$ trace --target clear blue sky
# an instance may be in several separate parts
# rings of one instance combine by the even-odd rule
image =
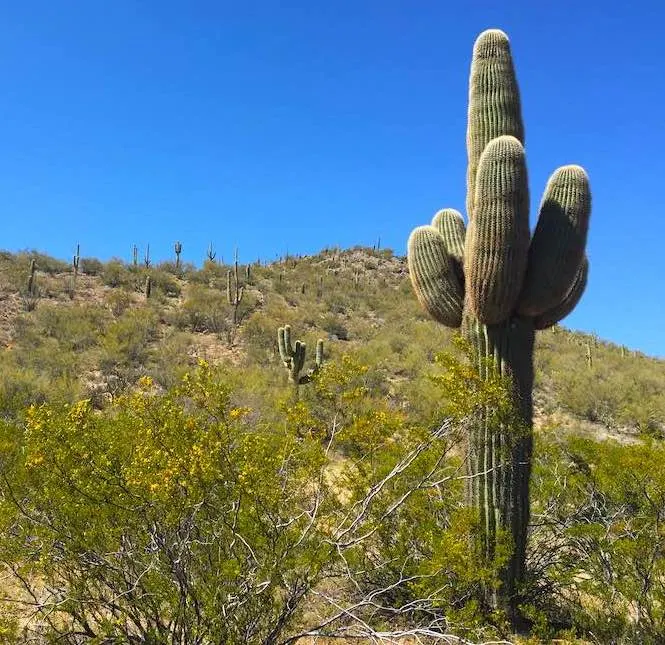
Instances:
[[[488,26],[502,28],[511,38],[522,94],[533,207],[552,169],[565,163],[582,163],[590,174],[594,196],[589,246],[591,268],[588,292],[565,324],[655,355],[665,356],[665,54],[662,46],[665,2],[534,1],[348,0],[245,1],[161,0],[20,0],[0,7],[0,203],[2,211],[1,249],[35,248],[61,258],[69,258],[78,240],[84,256],[129,258],[131,244],[150,245],[154,260],[169,258],[174,240],[182,240],[184,259],[200,264],[209,240],[227,260],[238,245],[241,259],[272,258],[286,251],[309,254],[329,245],[371,245],[378,239],[402,256],[411,228],[428,221],[439,207],[464,207],[467,85],[472,44],[477,34]]]

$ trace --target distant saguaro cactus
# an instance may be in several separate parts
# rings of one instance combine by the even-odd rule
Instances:
[[[78,275],[80,263],[80,244],[77,243],[76,252],[73,256],[72,261],[72,266],[74,278],[76,278]]]
[[[34,258],[30,261],[30,267],[28,275],[27,286],[27,292],[28,296],[33,297],[37,297],[37,289],[35,277],[36,269],[36,262]]]
[[[314,374],[321,367],[323,360],[323,339],[318,339],[317,341],[314,366],[304,375],[300,374],[304,367],[306,355],[306,344],[298,340],[292,346],[291,339],[291,327],[287,325],[278,329],[278,345],[280,356],[284,366],[288,371],[289,382],[298,385],[309,382]]]
[[[215,259],[217,254],[216,253],[213,248],[212,242],[211,242],[208,247],[206,254],[207,258],[212,263]]]
[[[487,378],[493,374],[509,377],[521,428],[493,426],[482,412],[468,436],[469,497],[481,528],[478,544],[481,554],[490,559],[495,556],[499,531],[512,537],[512,556],[502,572],[502,586],[497,590],[486,590],[485,601],[492,606],[505,608],[513,621],[517,619],[518,590],[525,577],[525,553],[530,512],[529,496],[532,450],[532,403],[534,331],[554,325],[574,308],[585,289],[588,267],[585,251],[591,202],[587,173],[577,165],[562,166],[550,177],[541,202],[537,225],[532,236],[529,230],[529,199],[520,98],[509,41],[504,32],[494,29],[483,32],[475,42],[471,67],[467,133],[468,164],[466,205],[468,224],[466,231],[462,214],[450,208],[437,212],[430,226],[420,226],[411,233],[408,243],[408,266],[415,293],[422,306],[441,324],[460,329],[473,348],[480,374]]]
[[[151,266],[150,251],[150,247],[148,243],[144,256],[144,264],[145,268],[149,268]]]
[[[240,286],[239,282],[238,259],[238,253],[236,248],[235,255],[233,277],[234,277],[233,288],[232,287],[232,273],[229,269],[227,273],[227,299],[229,303],[233,308],[233,325],[236,325],[238,321],[238,309],[244,294],[244,287]]]
[[[180,268],[180,257],[182,250],[182,245],[180,241],[176,241],[174,244],[174,250],[176,257],[175,268],[178,269]]]

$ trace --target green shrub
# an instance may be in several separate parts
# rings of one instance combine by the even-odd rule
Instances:
[[[100,366],[103,371],[108,372],[120,368],[139,368],[147,362],[151,354],[150,343],[157,338],[158,317],[154,311],[146,307],[136,309],[128,309],[116,320],[109,325],[102,343],[102,355],[100,359]]]
[[[184,300],[178,311],[174,320],[177,327],[181,329],[189,329],[194,332],[208,332],[221,334],[229,328],[229,306],[226,299],[226,294],[218,290],[212,289],[199,285],[192,285],[188,289]]]
[[[99,260],[95,258],[80,258],[80,273],[90,276],[98,276],[103,274],[104,270],[104,264]]]

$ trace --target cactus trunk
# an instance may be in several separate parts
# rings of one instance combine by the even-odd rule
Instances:
[[[469,505],[475,509],[479,528],[477,545],[483,557],[492,562],[497,554],[498,540],[509,539],[510,557],[500,573],[502,587],[498,593],[492,589],[485,590],[485,600],[490,607],[502,606],[510,615],[514,614],[513,600],[520,584],[524,580],[527,531],[529,520],[529,487],[532,445],[532,403],[534,326],[531,318],[513,317],[499,324],[485,325],[470,313],[465,313],[461,331],[472,347],[477,369],[484,379],[497,376],[509,378],[517,418],[506,424],[493,418],[486,411],[480,413],[469,433],[467,471],[469,477],[467,491]]]

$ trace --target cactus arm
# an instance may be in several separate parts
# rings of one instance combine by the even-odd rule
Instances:
[[[422,306],[437,320],[446,326],[455,328],[460,326],[462,318],[463,291],[456,274],[455,268],[447,251],[444,239],[433,226],[422,226],[416,228],[410,235],[408,243],[408,265],[410,278],[417,297]]]
[[[464,284],[464,276],[463,272],[464,260],[464,250],[466,230],[464,220],[460,212],[450,208],[439,210],[435,215],[431,225],[436,229],[442,237],[445,243],[446,249],[453,263],[460,284]]]
[[[306,351],[306,344],[298,340],[295,344],[293,362],[290,376],[291,376],[290,380],[295,381],[298,379],[298,375],[302,370],[304,366]]]
[[[318,339],[317,341],[315,357],[315,364],[317,369],[319,369],[323,362],[323,339]]]
[[[290,370],[293,356],[293,349],[291,346],[291,327],[288,325],[281,327],[277,330],[277,345],[279,348],[279,355],[286,368]]]
[[[509,40],[505,33],[497,29],[491,29],[483,32],[476,40],[473,51],[469,87],[469,96],[467,134],[468,165],[467,170],[467,217],[471,220],[475,215],[474,201],[477,170],[481,155],[489,142],[502,135],[512,135],[524,145],[524,130],[521,113],[521,101],[511,53]]]
[[[572,165],[558,168],[549,179],[541,204],[537,225],[530,245],[527,274],[518,306],[518,313],[531,316],[538,316],[559,305],[571,289],[575,281],[584,256],[591,208],[591,196],[588,177],[583,168]]]
[[[521,290],[527,262],[530,236],[528,219],[529,199],[524,149],[518,140],[511,136],[502,136],[490,141],[480,159],[476,180],[475,214],[469,225],[466,237],[465,256],[465,291],[471,309],[481,322],[488,324],[497,324],[507,319],[511,313]]]
[[[293,348],[291,342],[291,328],[289,324],[284,327],[284,342],[289,356],[293,356]]]
[[[585,290],[588,278],[589,265],[588,260],[585,256],[575,278],[573,285],[560,304],[534,318],[534,327],[538,330],[549,328],[563,319],[573,310],[581,298]]]

